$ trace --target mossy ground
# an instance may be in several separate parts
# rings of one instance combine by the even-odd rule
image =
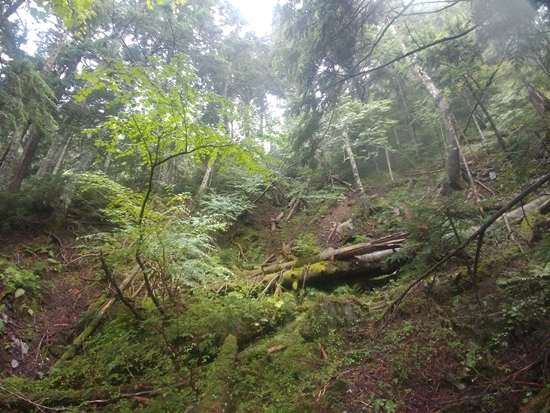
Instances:
[[[87,324],[84,309],[107,287],[95,259],[68,247],[74,242],[64,237],[61,249],[42,237],[16,239],[2,251],[3,259],[23,270],[42,269],[42,293],[14,298],[15,289],[3,296],[5,309],[14,322],[4,325],[2,340],[6,356],[2,360],[3,378],[0,390],[7,410],[41,411],[41,406],[67,407],[74,411],[143,412],[392,412],[543,412],[548,406],[550,319],[550,271],[548,265],[549,226],[547,217],[541,215],[530,225],[513,226],[514,240],[505,229],[495,229],[485,241],[478,270],[479,280],[471,279],[471,268],[475,245],[467,248],[465,254],[450,261],[438,273],[413,289],[385,324],[380,322],[383,313],[414,279],[456,245],[453,224],[459,236],[484,218],[463,194],[442,199],[432,177],[440,172],[425,172],[370,186],[372,206],[367,217],[360,214],[353,193],[336,203],[332,198],[316,210],[310,206],[272,231],[270,220],[281,210],[264,203],[219,240],[223,263],[240,271],[257,268],[272,254],[276,263],[356,239],[364,240],[401,230],[412,231],[405,253],[414,253],[415,258],[407,260],[394,281],[373,291],[345,284],[328,293],[307,286],[285,290],[280,285],[265,291],[265,284],[245,277],[215,290],[191,291],[164,320],[146,300],[141,302],[147,321],[139,323],[120,303],[112,307],[97,332],[87,340],[68,367],[47,372],[66,344]],[[355,227],[326,242],[333,225],[351,218]],[[486,205],[497,203],[514,186],[507,179],[494,196],[487,194]],[[23,339],[29,346],[29,354],[21,358],[11,336]],[[15,358],[25,359],[26,369],[11,369],[8,363]],[[72,331],[62,342],[55,341],[55,332]],[[480,180],[491,167],[478,165]],[[52,312],[56,304],[63,315]],[[39,380],[36,371],[47,373]],[[27,400],[32,393],[34,405]]]

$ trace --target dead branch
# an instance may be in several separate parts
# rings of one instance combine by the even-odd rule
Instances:
[[[143,316],[139,314],[134,306],[131,302],[127,300],[117,283],[103,256],[102,252],[100,252],[100,261],[102,270],[103,270],[107,280],[110,284],[114,286],[117,298],[130,310],[137,320],[143,321],[144,320]]]
[[[530,194],[539,188],[550,180],[550,172],[540,178],[534,183],[525,189],[512,200],[498,211],[457,248],[449,253],[408,286],[402,294],[395,300],[392,303],[386,311],[378,321],[377,324],[380,332],[386,326],[397,309],[413,288],[432,274],[436,270],[477,238],[480,237],[477,250],[481,250],[481,245],[485,232],[495,221]],[[474,275],[479,259],[479,253],[476,252],[476,258],[474,264]]]

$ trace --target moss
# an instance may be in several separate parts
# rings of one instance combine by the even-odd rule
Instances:
[[[230,334],[226,338],[215,361],[209,367],[204,380],[201,386],[203,396],[199,406],[199,411],[204,412],[213,412],[232,411],[234,410],[231,403],[231,378],[235,370],[235,361],[238,350],[237,339],[235,336]]]
[[[536,226],[538,220],[539,221],[541,216],[539,212],[535,211],[536,212],[529,213],[522,221],[520,225],[519,232],[522,237],[527,240],[531,239],[533,235],[533,231]]]
[[[327,298],[319,302],[309,310],[304,323],[300,331],[300,335],[307,341],[313,341],[328,334],[332,330],[353,325],[358,321],[360,314],[360,310],[355,303],[348,299]]]
[[[488,257],[481,261],[478,267],[478,275],[481,277],[490,277],[494,275],[499,273],[502,269],[507,267],[510,262],[519,251],[519,249],[516,245],[508,248],[504,249],[498,254],[492,255]]]

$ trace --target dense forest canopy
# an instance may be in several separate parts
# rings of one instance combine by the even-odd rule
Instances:
[[[550,316],[548,190],[550,153],[550,0],[277,0],[270,32],[256,34],[231,0],[6,0],[0,3],[0,238],[0,344],[7,350],[0,358],[0,411],[71,411],[300,412],[362,411],[385,412],[548,412]]]

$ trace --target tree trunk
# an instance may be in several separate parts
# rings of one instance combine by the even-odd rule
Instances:
[[[0,169],[0,190],[7,188],[1,186],[9,182],[9,188],[16,190],[20,188],[22,179],[31,163],[40,136],[32,134],[22,154],[19,152],[25,135],[30,126],[37,120],[31,119],[28,123],[19,125],[16,130],[12,139],[8,152]],[[39,73],[43,77],[47,75],[52,69],[55,62],[58,58],[63,48],[67,44],[69,37],[69,30],[65,30],[62,35],[59,41],[51,52]]]
[[[389,148],[386,146],[384,147],[385,151],[386,159],[390,175],[391,181],[394,182],[394,177],[392,171],[391,165],[389,152]]]
[[[44,134],[37,125],[33,125],[33,127],[25,145],[22,156],[20,160],[16,170],[12,181],[9,187],[10,190],[19,190],[26,173],[30,166],[38,145],[39,141],[43,138]]]
[[[213,165],[214,161],[210,162],[209,162],[199,189],[197,195],[201,195],[201,194],[205,193],[210,183],[212,177]]]
[[[475,88],[472,85],[468,80],[468,79],[464,77],[465,83],[467,87],[470,91],[476,102],[486,117],[499,143],[504,151],[506,151],[506,145],[502,136],[495,124],[493,119],[486,108],[481,99],[476,92]]]
[[[437,106],[443,117],[447,136],[447,154],[446,159],[448,184],[451,189],[466,189],[468,186],[462,178],[460,167],[460,152],[458,144],[458,137],[450,110],[450,106],[447,100],[441,91],[437,87],[429,76],[422,68],[419,64],[415,63],[413,67],[414,71],[435,101]],[[407,49],[404,43],[398,39],[404,53],[406,53]],[[392,30],[395,36],[397,30],[392,26]]]
[[[67,362],[74,357],[78,348],[83,345],[84,341],[90,336],[100,323],[105,313],[115,301],[116,297],[112,297],[105,301],[105,298],[101,297],[98,301],[93,303],[90,307],[93,308],[99,308],[84,330],[78,335],[59,360],[55,363],[54,368],[60,368],[66,366]],[[139,272],[139,267],[135,265],[130,274],[122,281],[118,287],[119,291],[124,291],[130,284]],[[103,304],[100,304],[103,300]]]
[[[93,163],[96,154],[96,150],[89,148],[84,148],[83,154],[75,168],[74,172],[64,189],[64,194],[60,197],[59,202],[56,206],[53,212],[50,225],[54,228],[60,227],[65,221],[67,212],[78,185],[78,178],[79,174],[86,172]]]
[[[393,272],[399,267],[399,263],[395,262],[386,264],[385,259],[399,251],[401,248],[392,248],[367,254],[359,255],[345,261],[337,260],[321,261],[301,267],[297,267],[287,271],[268,274],[264,278],[264,282],[272,282],[275,278],[282,285],[286,287],[291,287],[295,289],[307,282],[320,282],[358,275],[365,279],[374,278]]]
[[[536,89],[531,85],[528,85],[529,95],[529,99],[532,104],[537,111],[543,119],[550,119],[550,100],[546,96]]]
[[[60,168],[72,136],[68,135],[60,134],[51,144],[46,155],[42,160],[36,175],[38,178],[43,179],[48,176],[57,174]]]
[[[15,131],[11,139],[11,141],[4,154],[3,161],[0,166],[0,190],[6,190],[13,179],[19,161],[22,143],[26,134],[30,127],[31,122],[20,124]]]
[[[400,76],[397,79],[398,92],[401,98],[403,105],[404,110],[405,108],[406,120],[409,131],[410,139],[414,144],[414,151],[417,157],[419,155],[418,148],[418,141],[416,135],[416,130],[414,120],[411,118],[408,105],[406,99],[402,84],[402,80]],[[397,138],[397,132],[396,135]]]
[[[486,143],[486,138],[480,126],[475,113],[473,115],[473,120],[479,135],[481,139],[482,145],[485,145]]]
[[[437,106],[443,117],[447,136],[447,175],[449,186],[453,189],[465,189],[469,186],[464,181],[461,174],[460,163],[460,153],[457,133],[448,101],[429,76],[418,64],[414,64],[414,69],[424,85],[436,102]]]
[[[345,126],[342,135],[345,146],[346,151],[348,155],[352,169],[356,184],[359,194],[361,202],[363,215],[368,212],[368,203],[366,195],[363,187],[361,181],[358,171],[354,156],[349,139],[347,126]]]

